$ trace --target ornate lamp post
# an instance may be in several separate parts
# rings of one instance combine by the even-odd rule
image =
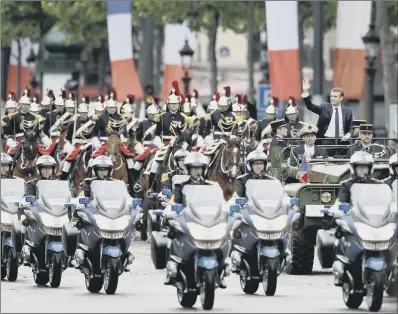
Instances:
[[[189,76],[189,72],[192,68],[192,61],[194,53],[194,52],[191,48],[188,43],[188,40],[185,40],[185,43],[183,47],[179,52],[181,57],[181,60],[182,68],[184,72],[184,76],[181,78],[184,84],[184,93],[185,95],[189,93],[189,87],[190,81],[193,79]]]

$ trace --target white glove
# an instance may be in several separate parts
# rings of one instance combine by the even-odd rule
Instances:
[[[163,144],[159,136],[155,136],[154,140],[153,141],[153,145],[158,146],[156,147],[160,148],[164,145]]]
[[[205,143],[203,137],[200,135],[198,135],[196,143],[196,147],[197,146],[201,147],[205,145]]]
[[[49,137],[47,136],[43,136],[42,138],[42,142],[45,147],[49,147],[51,145],[51,141]]]
[[[185,150],[188,148],[189,144],[186,142],[185,141],[182,145],[182,149]]]
[[[73,139],[71,145],[72,143],[72,147],[73,146],[77,144],[77,139]]]
[[[264,131],[266,135],[270,135],[272,130],[272,129],[270,124],[268,124],[264,130]]]
[[[136,154],[141,155],[143,152],[144,154],[145,149],[144,148],[140,142],[139,142],[134,146],[134,150]]]
[[[101,143],[99,139],[97,138],[99,137],[93,137],[92,140],[92,142],[94,149],[97,149],[101,147]]]
[[[66,141],[63,148],[63,152],[66,154],[70,154],[73,151],[74,147],[74,146],[67,141]]]
[[[10,148],[14,148],[18,145],[17,144],[12,138],[8,138],[6,142],[6,145]]]
[[[122,143],[126,143],[128,140],[128,138],[127,138],[122,134],[121,133],[120,138]]]
[[[347,134],[343,136],[342,135],[341,141],[345,142],[349,140],[351,136],[350,135],[349,133]]]

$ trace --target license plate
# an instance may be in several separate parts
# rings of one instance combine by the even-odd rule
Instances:
[[[325,208],[323,205],[306,205],[305,214],[306,217],[324,217],[324,213],[321,212],[321,210]]]

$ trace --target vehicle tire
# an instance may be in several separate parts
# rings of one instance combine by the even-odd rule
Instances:
[[[255,280],[248,280],[247,278],[247,274],[246,270],[241,270],[239,275],[240,279],[240,285],[244,293],[249,294],[253,294],[257,292],[259,285],[259,281]]]
[[[6,270],[7,280],[11,282],[17,281],[16,280],[18,276],[18,258],[17,254],[13,248],[8,248],[7,251],[7,257]]]
[[[107,295],[108,294],[114,294],[116,291],[118,284],[119,272],[119,268],[118,266],[120,262],[119,258],[113,258],[107,257],[107,261],[105,263],[105,269],[103,279],[104,277],[104,289]]]
[[[202,281],[200,287],[200,296],[202,307],[205,310],[210,310],[213,308],[215,296],[215,283],[216,271],[218,270],[202,270]]]
[[[104,282],[104,278],[102,277],[98,277],[90,278],[89,276],[85,275],[85,281],[86,287],[89,292],[96,293],[100,292],[101,288],[102,289]]]
[[[369,271],[368,276],[368,286],[367,290],[366,299],[369,311],[375,312],[379,311],[382,305],[383,301],[384,285],[384,281],[385,273],[382,271]]]
[[[348,284],[347,282],[343,284],[342,292],[343,290],[343,300],[346,306],[351,309],[358,309],[361,304],[362,304],[363,298],[363,294],[354,292],[355,293],[351,294],[349,292],[351,288],[349,282]]]
[[[62,269],[63,267],[62,262],[62,258],[59,258],[57,262],[57,259],[56,254],[62,254],[60,253],[52,253],[50,258],[49,273],[49,282],[51,287],[53,288],[57,288],[60,286],[62,275]]]
[[[44,272],[40,272],[40,260],[38,263],[36,259],[36,263],[33,264],[34,269],[33,272],[33,277],[36,284],[40,286],[45,286],[49,281],[49,275],[48,271]]]
[[[290,261],[286,265],[285,270],[287,274],[296,275],[310,275],[312,272],[314,259],[314,255],[316,234],[315,230],[309,228],[305,228],[302,222],[297,222],[298,228],[292,228],[291,234],[291,238],[289,242],[289,248],[291,252],[291,257]]]
[[[277,270],[278,269],[267,266],[269,267],[267,269],[263,276],[263,287],[264,291],[267,296],[271,296],[275,295],[277,284]]]
[[[189,291],[186,293],[185,293],[179,288],[177,288],[177,297],[180,305],[185,308],[191,308],[195,305],[197,298],[197,293],[194,291]]]
[[[2,280],[6,277],[7,273],[7,270],[5,265],[2,265],[1,268],[1,280]]]
[[[154,265],[155,269],[164,269],[166,268],[167,260],[167,255],[166,251],[167,247],[166,245],[159,247],[155,235],[160,233],[155,232],[151,234],[151,239],[150,243],[151,247],[151,258]]]

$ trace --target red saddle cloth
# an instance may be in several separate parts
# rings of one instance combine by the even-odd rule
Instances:
[[[135,160],[140,161],[144,161],[151,152],[152,151],[151,147],[147,146],[145,147],[143,148],[145,148],[144,152],[136,157]]]
[[[52,142],[50,146],[46,149],[42,143],[38,142],[37,149],[38,147],[38,153],[41,155],[48,155],[52,154],[57,144],[57,142],[58,138],[51,138]]]
[[[4,147],[3,151],[12,156],[15,155],[16,152],[19,145],[23,138],[24,137],[18,137],[14,140],[19,144],[15,147],[13,148],[11,148],[6,145],[4,145]]]
[[[66,158],[67,161],[71,161],[75,160],[78,155],[79,154],[81,150],[80,149],[82,145],[83,144],[75,144],[73,151],[69,154]]]
[[[135,153],[128,150],[127,146],[123,143],[121,143],[120,146],[120,150],[123,155],[127,157],[135,157],[136,155]],[[102,143],[101,147],[95,151],[94,152],[92,156],[94,158],[102,155],[106,152],[107,148],[107,147],[106,143]]]

